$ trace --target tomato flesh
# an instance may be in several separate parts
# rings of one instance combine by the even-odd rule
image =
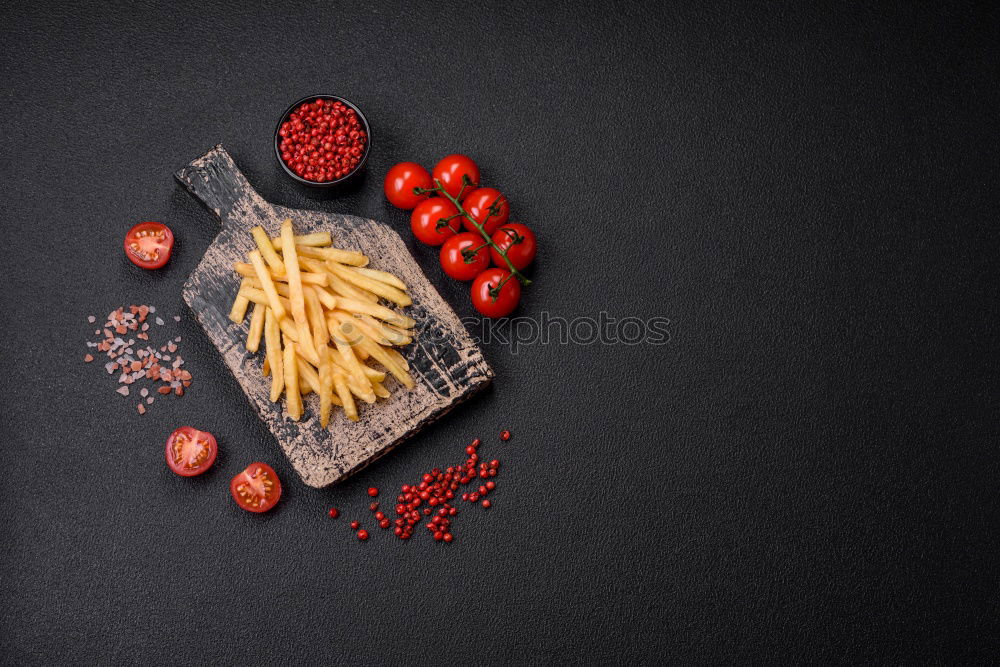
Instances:
[[[127,256],[134,264],[144,269],[155,269],[164,266],[169,260],[174,242],[174,237],[171,230],[167,226],[157,222],[142,222],[129,229],[124,241],[124,249]]]
[[[260,513],[270,510],[278,501],[281,495],[281,486],[280,481],[274,470],[265,463],[256,462],[250,464],[245,470],[237,474],[231,481],[230,488],[233,497],[239,506],[243,509],[251,512]]]
[[[217,441],[211,433],[201,431],[188,426],[184,426],[177,429],[170,435],[166,443],[165,454],[167,463],[171,470],[179,475],[188,477],[202,474],[211,467],[216,458],[218,450]]]

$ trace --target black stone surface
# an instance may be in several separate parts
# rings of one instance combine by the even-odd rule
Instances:
[[[997,183],[998,21],[996,6],[898,3],[867,7],[774,3],[752,10],[712,3],[465,6],[436,4],[177,2],[165,7],[6,3],[0,11],[3,136],[0,262],[0,655],[7,664],[455,663],[978,662],[998,655]],[[469,153],[538,233],[542,247],[520,315],[669,317],[669,345],[525,345],[515,354],[495,340],[485,347],[497,375],[494,388],[341,487],[319,493],[301,485],[183,304],[179,288],[218,228],[213,218],[172,179],[174,171],[222,141],[263,196],[279,204],[379,218],[405,231],[408,219],[383,201],[380,177],[397,160],[433,161],[454,150]],[[364,545],[352,537],[348,521],[369,518],[364,488],[396,489],[425,470],[457,461],[465,443],[478,435],[503,466],[492,510],[463,512],[448,547],[420,537],[405,545],[377,530]],[[195,384],[182,400],[158,402],[141,418],[98,366],[82,364],[87,318],[135,301],[186,315],[177,327]],[[275,163],[270,142],[276,117],[291,100],[313,92],[338,93],[358,103],[372,122],[375,140],[367,178],[333,197],[295,187]],[[222,452],[204,478],[178,479],[163,464],[163,441],[181,423],[215,432]],[[153,274],[134,269],[120,251],[123,231],[144,218],[167,221],[180,239],[169,267]],[[227,480],[252,459],[273,463],[286,491],[276,512],[254,517],[234,507]],[[473,315],[464,286],[442,276],[428,247],[412,251],[461,316]]]

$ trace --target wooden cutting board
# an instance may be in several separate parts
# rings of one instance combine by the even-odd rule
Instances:
[[[490,383],[494,373],[450,306],[439,295],[414,260],[395,231],[382,223],[359,217],[321,212],[296,210],[270,204],[255,191],[220,144],[174,175],[221,220],[223,227],[183,287],[183,297],[304,482],[311,487],[323,487],[343,479],[367,465]],[[249,318],[241,325],[233,324],[227,316],[240,283],[232,264],[243,259],[254,246],[249,229],[260,224],[273,236],[278,236],[280,222],[289,216],[298,233],[330,231],[337,247],[360,250],[370,258],[370,267],[390,271],[407,283],[413,304],[402,311],[416,321],[414,343],[400,350],[407,360],[417,387],[408,391],[389,375],[385,384],[393,395],[369,405],[359,402],[360,422],[351,422],[335,407],[329,428],[319,426],[317,396],[308,395],[303,420],[297,423],[284,415],[283,404],[269,402],[270,381],[261,374],[262,354],[252,356],[244,350]]]

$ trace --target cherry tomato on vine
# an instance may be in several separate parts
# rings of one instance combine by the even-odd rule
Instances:
[[[174,240],[172,232],[166,225],[156,222],[142,222],[129,229],[124,241],[124,249],[127,256],[136,266],[145,269],[156,269],[165,265],[170,257]]]
[[[216,459],[218,450],[217,441],[211,433],[201,431],[188,426],[184,426],[177,429],[167,438],[165,451],[166,461],[170,469],[177,474],[183,476],[195,476],[201,474],[210,468]]]
[[[489,267],[489,254],[483,238],[477,233],[463,232],[448,239],[442,246],[439,257],[441,265],[446,274],[455,279],[463,281],[471,280]],[[474,248],[480,248],[473,253]]]
[[[281,495],[281,484],[274,470],[265,463],[256,462],[250,464],[245,470],[237,474],[230,483],[230,489],[233,497],[239,506],[248,511],[258,513],[265,512],[272,508],[278,501]]]
[[[525,268],[534,260],[537,248],[535,235],[525,224],[515,222],[506,224],[497,229],[492,236],[492,241],[502,250],[506,250],[507,257],[516,269],[520,270]],[[503,269],[509,268],[496,248],[490,248],[491,256],[495,265]]]
[[[474,306],[484,316],[495,318],[503,317],[510,314],[518,305],[521,294],[521,289],[518,281],[509,271],[495,268],[484,271],[477,276],[471,287],[471,299]]]
[[[459,218],[455,217],[458,213],[457,207],[444,197],[434,197],[420,202],[413,210],[411,217],[411,229],[415,237],[424,243],[433,246],[440,245],[460,231],[462,226]]]
[[[495,188],[485,187],[472,190],[462,201],[463,206],[472,218],[485,228],[486,232],[491,235],[500,226],[507,222],[509,215],[509,204],[503,194]],[[476,228],[468,219],[463,220],[465,228],[471,232],[477,232]],[[497,214],[491,214],[490,208],[496,206]]]
[[[430,175],[425,168],[414,162],[401,162],[392,167],[387,173],[384,183],[384,192],[389,202],[400,209],[408,210],[412,209],[422,200],[427,198],[428,194],[414,194],[414,188],[429,188],[433,187]]]
[[[478,187],[480,179],[480,172],[478,167],[472,159],[462,154],[452,154],[441,159],[433,169],[432,176],[434,180],[439,181],[446,192],[453,197],[457,198],[462,190],[464,175],[472,183],[464,189],[466,193]]]

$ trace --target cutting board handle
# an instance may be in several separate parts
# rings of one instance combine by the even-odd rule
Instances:
[[[220,143],[203,155],[175,173],[175,178],[185,186],[193,195],[204,203],[224,223],[230,220],[246,220],[245,216],[230,216],[234,209],[253,210],[263,214],[265,218],[273,216],[272,207],[256,192],[236,165],[232,157]]]

